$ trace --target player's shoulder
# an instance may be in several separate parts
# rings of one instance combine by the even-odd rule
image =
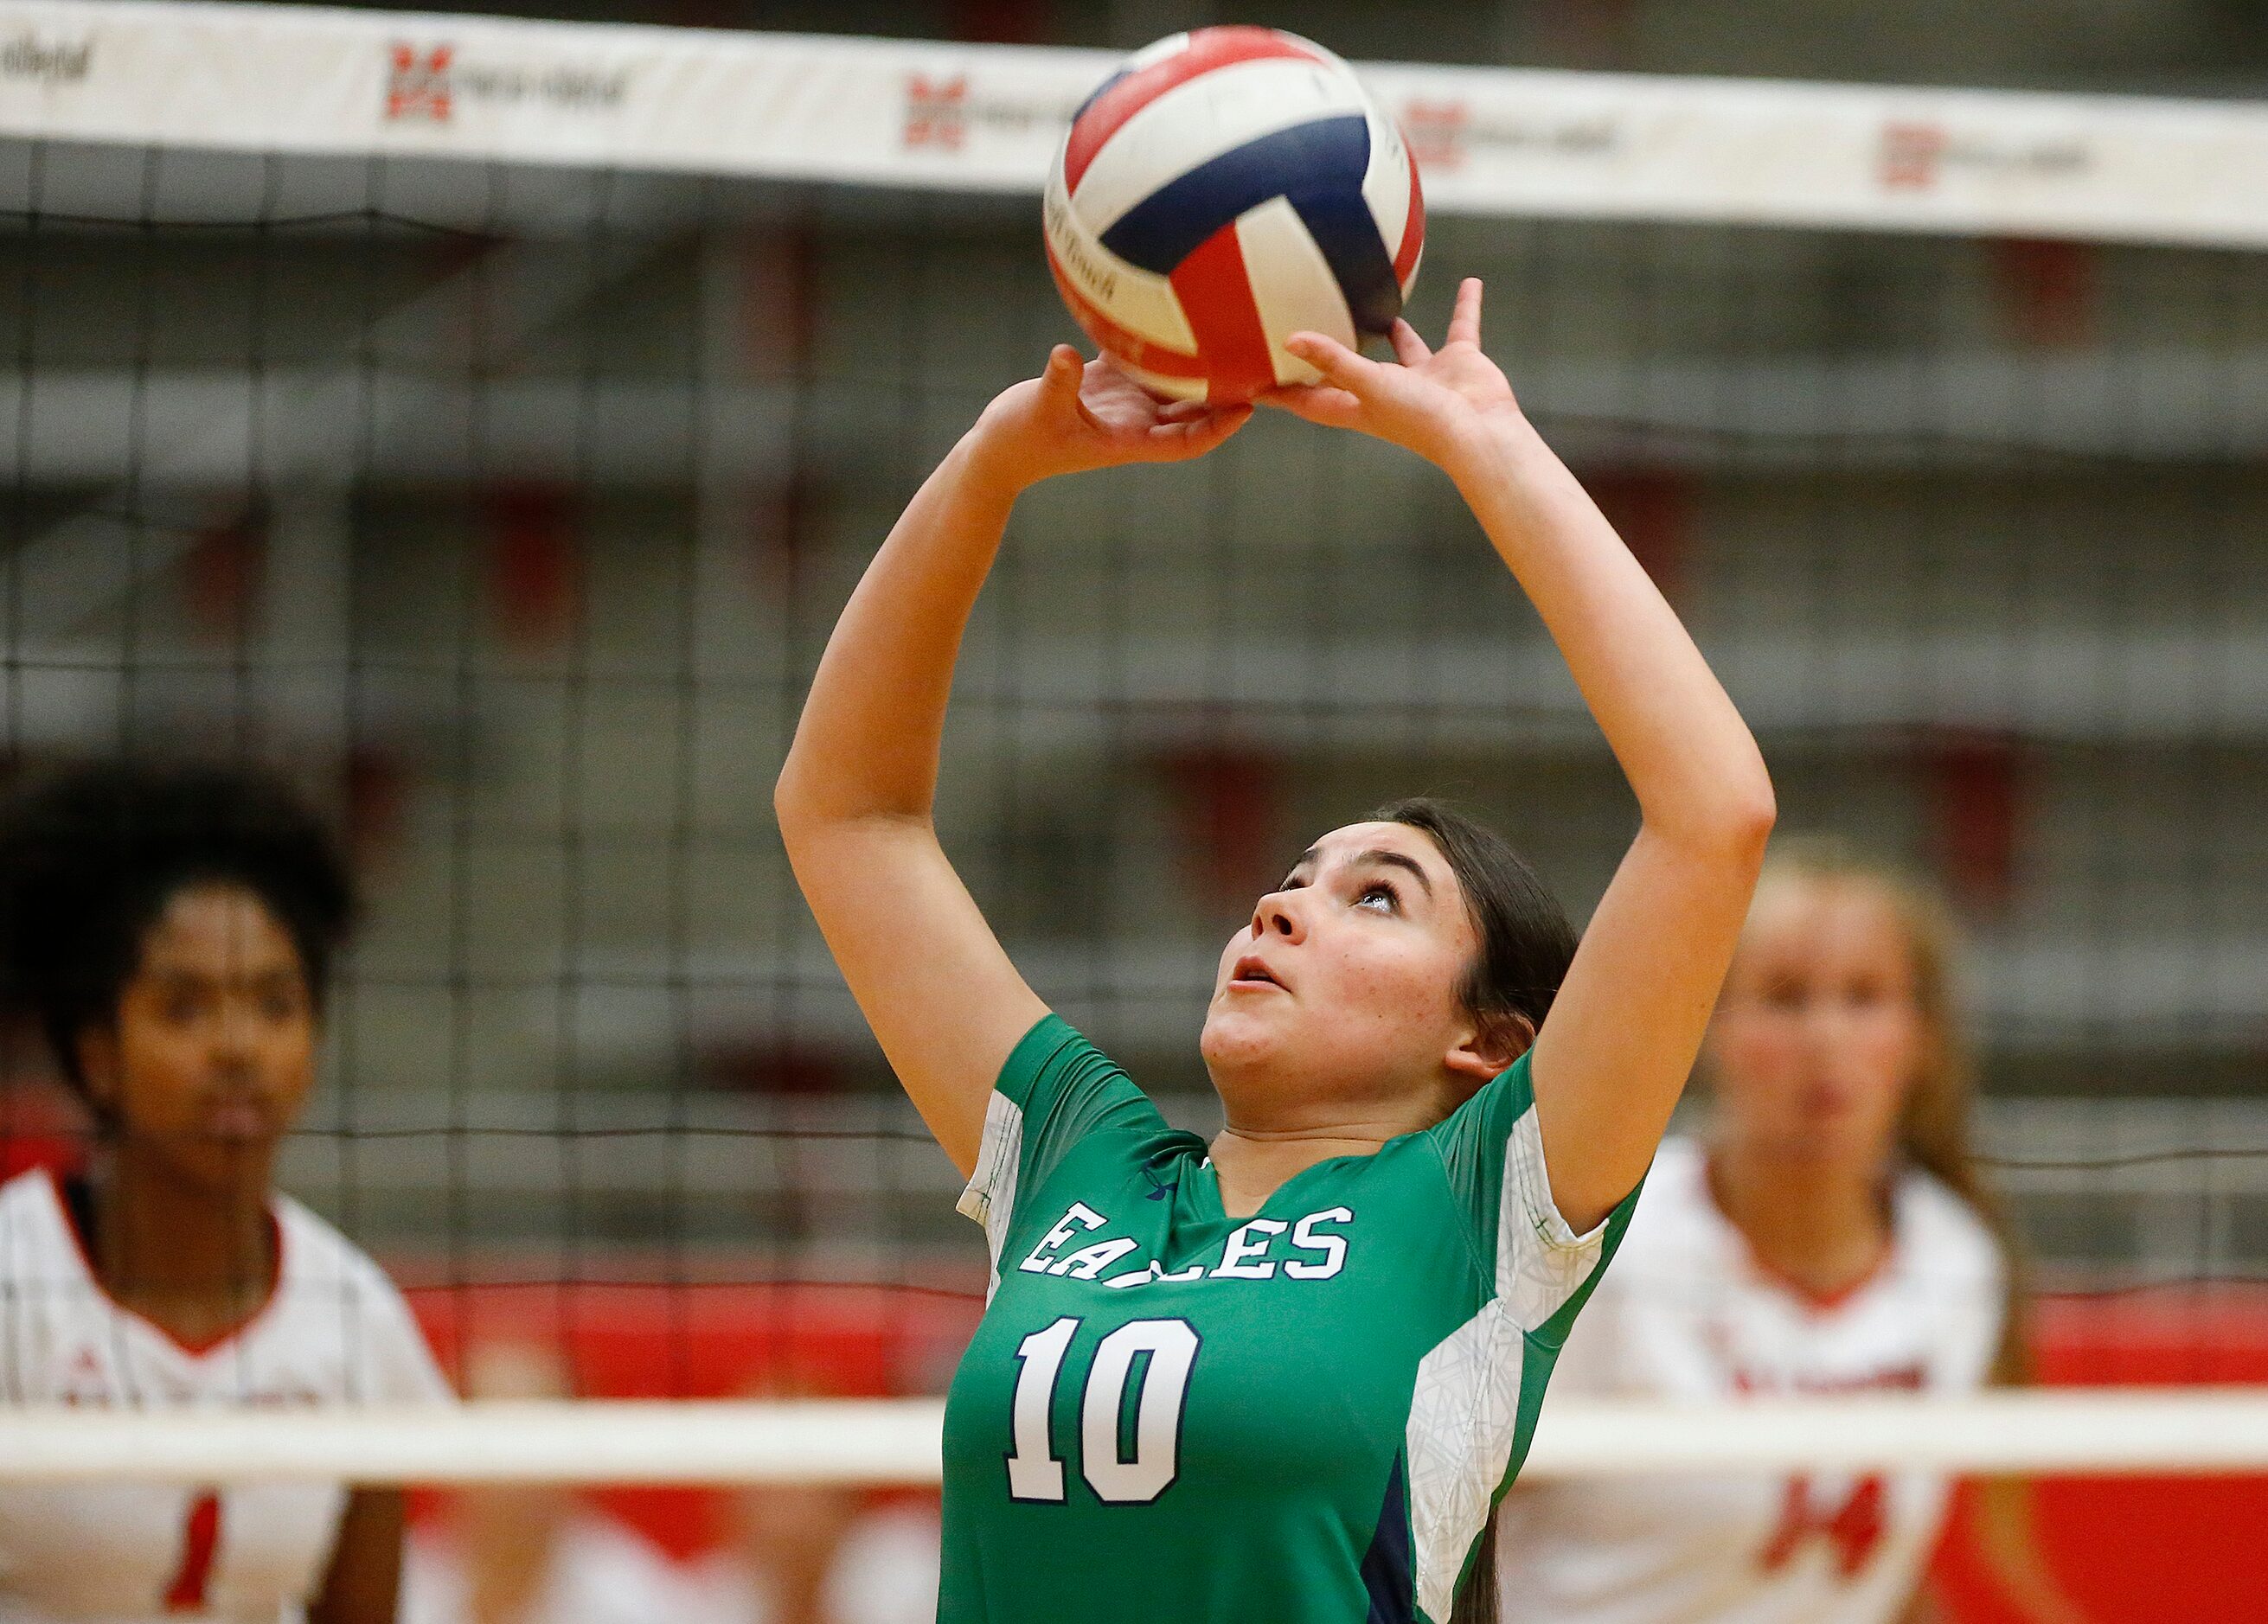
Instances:
[[[1643,1185],[1619,1253],[1619,1266],[1626,1269],[1632,1260],[1683,1258],[1707,1247],[1724,1224],[1708,1189],[1706,1152],[1697,1141],[1675,1134],[1662,1139]]]
[[[0,1183],[0,1243],[8,1248],[9,1256],[20,1265],[29,1247],[33,1255],[45,1255],[73,1246],[55,1176],[45,1168],[33,1167]]]
[[[44,1167],[35,1166],[19,1172],[0,1183],[0,1218],[34,1211],[45,1213],[54,1205],[55,1187],[53,1174]]]
[[[277,1191],[271,1198],[270,1209],[282,1236],[290,1284],[323,1290],[340,1286],[366,1300],[399,1302],[400,1290],[380,1266],[335,1225],[291,1196]]]
[[[1955,1274],[1980,1281],[1997,1281],[2005,1267],[2001,1246],[1989,1224],[1967,1200],[1925,1169],[1909,1166],[1901,1172],[1896,1188],[1897,1241],[1901,1251],[1912,1257],[1928,1259],[1932,1274],[1941,1281]]]

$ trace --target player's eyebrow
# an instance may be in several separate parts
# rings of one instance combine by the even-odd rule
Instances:
[[[1359,853],[1351,861],[1357,863],[1370,863],[1402,868],[1414,877],[1429,899],[1433,895],[1433,887],[1423,866],[1415,859],[1403,853],[1385,849],[1373,848]]]
[[[1371,848],[1358,853],[1350,861],[1355,864],[1368,863],[1402,868],[1414,877],[1429,899],[1434,895],[1432,883],[1423,866],[1415,859],[1404,854],[1382,848]],[[1323,858],[1320,847],[1311,847],[1300,856],[1293,866],[1293,871],[1319,864]]]

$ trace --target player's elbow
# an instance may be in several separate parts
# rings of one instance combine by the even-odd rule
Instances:
[[[1759,861],[1778,820],[1776,790],[1761,759],[1756,760],[1753,768],[1727,790],[1727,803],[1720,815],[1725,839],[1734,850]]]
[[[827,826],[836,814],[828,805],[808,766],[792,750],[773,787],[772,805],[779,834],[790,851]]]
[[[1645,821],[1649,833],[1712,867],[1751,871],[1761,866],[1764,852],[1777,820],[1776,795],[1760,757],[1718,777],[1705,794],[1683,797],[1667,817],[1649,809]]]

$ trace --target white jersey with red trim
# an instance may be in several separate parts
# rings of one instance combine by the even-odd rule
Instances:
[[[1926,1173],[1905,1172],[1893,1193],[1893,1246],[1874,1275],[1830,1302],[1814,1299],[1766,1271],[1710,1195],[1702,1150],[1675,1138],[1662,1145],[1616,1260],[1572,1332],[1557,1369],[1554,1393],[1723,1402],[1748,1393],[1833,1393],[1888,1389],[1966,1393],[1985,1381],[2001,1332],[2003,1262],[1995,1239],[1966,1204]],[[1505,1502],[1499,1535],[1503,1617],[1521,1624],[1877,1624],[1897,1618],[1918,1580],[1943,1517],[1949,1484],[1940,1473],[1822,1472],[1792,1475],[1557,1481],[1518,1488]]]
[[[159,1407],[260,1407],[444,1401],[449,1392],[400,1293],[373,1262],[322,1220],[284,1196],[271,1202],[278,1248],[277,1282],[269,1300],[251,1319],[213,1346],[192,1349],[109,1298],[94,1275],[63,1191],[46,1171],[33,1171],[0,1186],[0,1404]],[[297,1616],[322,1581],[346,1496],[344,1485],[292,1483],[205,1488],[148,1486],[0,1486],[0,1624],[156,1620],[196,1614],[269,1624]]]

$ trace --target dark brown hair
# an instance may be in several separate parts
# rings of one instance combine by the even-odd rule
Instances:
[[[65,769],[15,797],[0,816],[0,1000],[36,1021],[66,1079],[80,1087],[78,1040],[85,1032],[114,1020],[121,994],[141,962],[144,937],[179,891],[203,882],[237,885],[256,896],[291,938],[319,1011],[331,963],[352,924],[354,898],[348,870],[327,828],[285,786],[262,773],[232,767],[107,762]]]

